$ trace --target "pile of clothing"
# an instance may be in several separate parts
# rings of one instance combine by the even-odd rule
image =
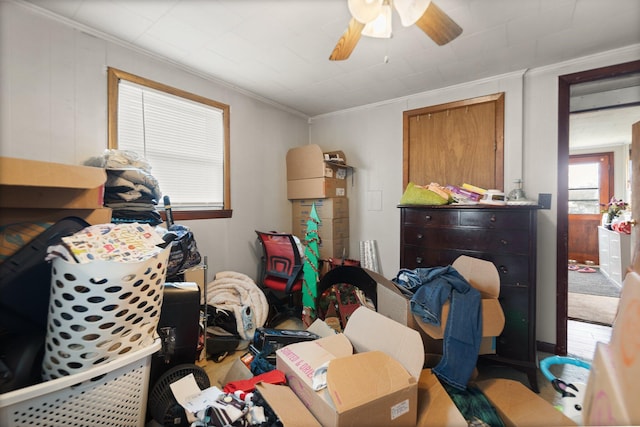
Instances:
[[[102,156],[93,158],[87,161],[85,165],[105,168],[107,173],[107,179],[105,184],[104,205],[112,209],[112,223],[144,223],[152,225],[162,224],[162,219],[156,207],[162,195],[157,179],[150,173],[151,167],[148,162],[134,152],[123,150],[106,150]]]

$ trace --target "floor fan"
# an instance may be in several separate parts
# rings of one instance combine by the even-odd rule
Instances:
[[[149,393],[148,404],[148,411],[152,418],[161,425],[166,427],[177,426],[190,426],[185,411],[182,407],[176,400],[170,387],[172,383],[192,373],[198,386],[202,390],[206,389],[210,387],[210,381],[206,371],[202,368],[194,364],[182,364],[170,369],[160,376]]]

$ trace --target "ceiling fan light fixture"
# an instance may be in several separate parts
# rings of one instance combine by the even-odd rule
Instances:
[[[348,8],[353,18],[362,23],[366,24],[371,22],[377,18],[381,12],[382,7],[384,0],[348,0]]]
[[[429,6],[432,0],[394,0],[393,4],[401,20],[402,25],[406,27],[410,26],[417,22],[417,20],[421,18]]]
[[[380,13],[378,15],[374,20],[366,24],[362,31],[362,35],[377,38],[391,38],[392,30],[392,8],[389,0],[385,0],[381,7]]]
[[[362,35],[373,37],[388,38],[392,37],[392,10],[394,6],[400,17],[403,25],[408,26],[414,24],[435,42],[439,46],[445,45],[459,36],[462,32],[462,28],[431,0],[347,0],[349,9],[352,15],[347,28],[339,39],[329,57],[330,61],[337,61],[346,60],[351,55]],[[380,20],[374,23],[376,19]]]

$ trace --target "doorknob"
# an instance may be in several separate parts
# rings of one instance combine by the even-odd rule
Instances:
[[[636,226],[637,224],[637,220],[635,219],[630,220],[629,222],[631,226]]]

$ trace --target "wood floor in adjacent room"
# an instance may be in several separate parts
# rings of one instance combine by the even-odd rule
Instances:
[[[597,341],[600,342],[608,343],[610,339],[612,330],[611,326],[606,326],[572,320],[568,320],[567,329],[567,353],[572,356],[588,361],[592,361]]]

